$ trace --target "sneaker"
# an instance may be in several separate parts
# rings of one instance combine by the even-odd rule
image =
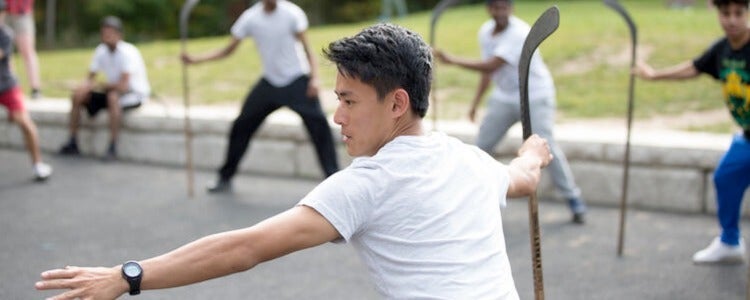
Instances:
[[[80,155],[80,152],[77,143],[71,141],[63,145],[58,152],[59,154],[64,155]]]
[[[579,198],[569,198],[568,203],[569,207],[573,214],[572,218],[572,222],[576,224],[585,224],[585,216],[587,208],[584,202]]]
[[[743,263],[745,260],[745,252],[744,239],[740,239],[739,245],[733,246],[721,242],[720,237],[716,237],[708,247],[695,253],[692,259],[695,264],[709,264],[713,263],[736,264]]]
[[[230,180],[226,179],[221,179],[209,184],[207,187],[207,192],[210,193],[224,193],[231,192],[232,190],[232,185]]]
[[[112,161],[117,160],[117,153],[115,144],[110,144],[106,153],[102,159],[105,161]]]
[[[44,181],[48,179],[51,175],[53,171],[52,167],[49,165],[42,162],[37,162],[33,167],[34,173],[34,177],[35,181]]]
[[[585,224],[585,212],[580,212],[578,213],[573,213],[572,220],[573,223],[578,224]]]

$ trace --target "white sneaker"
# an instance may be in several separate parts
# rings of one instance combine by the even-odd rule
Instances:
[[[707,264],[716,263],[735,264],[744,263],[745,259],[745,250],[744,239],[740,239],[739,245],[735,246],[728,245],[722,242],[719,237],[716,237],[708,247],[695,253],[693,256],[693,262],[697,264]]]
[[[52,167],[42,162],[39,162],[34,165],[33,170],[34,168],[34,179],[37,181],[43,181],[49,178],[51,175],[53,171]]]

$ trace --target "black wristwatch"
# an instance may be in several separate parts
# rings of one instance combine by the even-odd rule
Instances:
[[[131,295],[138,295],[140,292],[140,287],[141,281],[143,274],[143,270],[139,263],[135,261],[127,261],[122,266],[122,275],[124,279],[128,282],[130,288],[129,293]]]

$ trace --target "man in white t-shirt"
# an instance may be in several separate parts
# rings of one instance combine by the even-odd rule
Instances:
[[[71,98],[72,104],[69,125],[70,139],[62,147],[58,153],[69,155],[78,155],[77,135],[81,110],[85,107],[90,117],[94,117],[101,109],[106,109],[109,115],[110,142],[104,157],[107,161],[117,158],[116,144],[121,124],[121,115],[123,111],[138,107],[146,101],[151,91],[147,76],[145,64],[139,50],[132,44],[122,40],[122,23],[118,17],[108,16],[102,20],[100,30],[102,43],[97,46],[90,64],[88,76],[85,82],[75,89]],[[106,78],[105,84],[97,84],[96,78],[98,73],[103,73]]]
[[[341,134],[349,155],[356,157],[350,166],[326,179],[292,208],[251,227],[209,236],[158,257],[108,268],[87,268],[71,267],[43,272],[36,289],[70,289],[70,297],[101,299],[113,299],[126,292],[137,293],[142,289],[156,289],[186,285],[250,269],[258,264],[297,251],[329,242],[352,243],[367,267],[377,290],[385,299],[518,299],[506,250],[500,210],[506,203],[506,197],[528,195],[537,187],[541,171],[552,159],[547,143],[537,135],[528,138],[509,165],[503,165],[478,148],[442,134],[425,132],[421,124],[428,107],[432,68],[430,49],[419,35],[396,25],[379,24],[365,29],[357,35],[332,42],[324,53],[338,68],[335,90],[339,103],[333,120],[341,126]]]
[[[255,4],[244,12],[233,25],[231,29],[231,39],[228,45],[218,51],[195,57],[183,54],[182,58],[185,63],[197,63],[225,58],[232,54],[244,38],[253,38],[259,53],[263,67],[262,77],[247,95],[240,114],[233,123],[229,136],[229,143],[224,164],[219,170],[218,179],[207,187],[209,192],[224,192],[231,191],[231,179],[236,174],[238,166],[248,147],[251,138],[267,116],[277,109],[285,105],[300,115],[315,147],[321,167],[326,177],[338,171],[339,167],[331,130],[318,98],[319,81],[315,56],[310,50],[305,33],[308,27],[308,20],[303,10],[293,3],[282,0],[263,0]]]
[[[520,19],[512,15],[513,9],[512,0],[487,0],[487,10],[492,18],[480,27],[478,35],[481,51],[481,60],[475,60],[456,57],[440,51],[435,51],[436,57],[443,63],[456,65],[469,70],[480,72],[481,78],[469,112],[469,120],[475,121],[476,110],[491,82],[495,85],[490,96],[486,113],[479,130],[476,143],[478,147],[491,154],[511,126],[520,121],[520,96],[518,76],[518,66],[523,44],[530,29],[529,25]],[[528,82],[531,119],[533,131],[548,140],[555,159],[548,168],[555,185],[562,195],[567,200],[573,216],[572,221],[579,224],[585,223],[586,207],[564,153],[555,142],[553,134],[556,104],[554,81],[538,50],[532,57]]]

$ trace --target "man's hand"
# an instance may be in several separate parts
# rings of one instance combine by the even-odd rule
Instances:
[[[476,107],[471,107],[468,113],[468,117],[471,122],[473,123],[475,122],[476,112]]]
[[[42,280],[37,282],[34,287],[38,290],[48,290],[67,289],[69,290],[47,299],[52,300],[71,300],[75,299],[94,300],[104,300],[115,299],[129,290],[129,284],[122,278],[120,266],[109,268],[100,267],[96,268],[86,268],[69,266],[62,269],[57,269],[45,271],[41,274]]]
[[[196,63],[195,59],[191,57],[191,56],[186,53],[182,53],[181,56],[181,61],[185,64],[192,64]]]
[[[536,189],[541,177],[541,169],[549,164],[553,158],[546,140],[534,134],[526,140],[518,151],[518,157],[511,161],[509,166],[510,178],[510,184],[507,193],[507,197],[518,197],[531,195]]]
[[[442,63],[448,64],[452,64],[452,60],[450,56],[442,51],[438,49],[433,49],[433,55],[436,59]]]
[[[553,157],[550,149],[546,139],[544,139],[537,135],[533,134],[527,139],[524,142],[517,152],[519,157],[527,157],[539,159],[541,168],[545,167],[552,161]]]

